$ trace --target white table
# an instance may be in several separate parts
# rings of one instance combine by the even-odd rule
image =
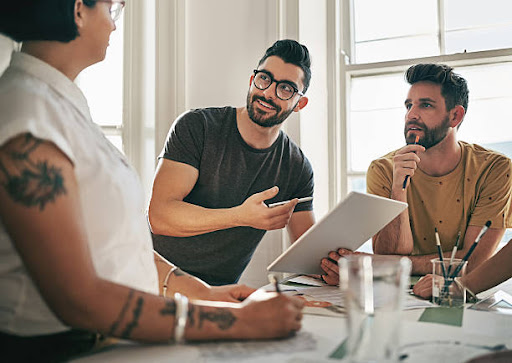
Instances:
[[[167,345],[142,345],[130,343],[120,344],[105,351],[75,360],[81,363],[104,362],[217,362],[324,362],[343,362],[338,359],[329,359],[330,354],[346,339],[345,318],[304,315],[302,330],[294,338],[272,341],[195,343],[181,346]],[[464,362],[471,357],[489,352],[484,348],[503,344],[512,350],[512,319],[509,337],[489,335],[490,326],[483,330],[486,335],[460,327],[418,321],[424,310],[404,311],[402,328],[401,353],[408,356],[401,361],[419,363]],[[500,289],[512,293],[512,280],[495,288],[491,292]],[[490,292],[484,292],[479,297],[489,296]]]

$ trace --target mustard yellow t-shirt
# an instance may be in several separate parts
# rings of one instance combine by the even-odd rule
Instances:
[[[407,191],[410,222],[414,242],[413,255],[437,253],[434,232],[435,226],[438,229],[443,251],[450,251],[454,246],[458,232],[461,231],[460,248],[462,248],[466,229],[469,225],[482,227],[489,219],[492,223],[491,228],[508,228],[512,226],[511,202],[512,198],[512,175],[511,161],[503,155],[475,144],[470,144],[459,141],[462,151],[462,157],[456,168],[448,174],[440,177],[433,177],[424,173],[418,168],[410,181]],[[397,150],[371,162],[367,175],[367,189],[368,193],[390,198],[393,174],[393,157]]]

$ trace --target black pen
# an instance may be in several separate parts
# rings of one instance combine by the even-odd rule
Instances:
[[[466,254],[463,258],[461,262],[457,267],[450,277],[451,280],[456,277],[462,268],[464,264],[464,262],[468,260],[473,251],[480,240],[487,231],[491,225],[491,221],[487,221],[484,226],[481,230],[474,242]]]
[[[406,175],[404,179],[403,186],[403,190],[405,190],[407,185],[407,180],[408,182],[409,175]],[[419,140],[419,135],[416,135],[416,136],[415,140],[414,145],[418,144]]]

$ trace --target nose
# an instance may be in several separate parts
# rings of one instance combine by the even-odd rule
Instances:
[[[267,89],[263,90],[263,95],[264,93],[265,98],[270,99],[275,99],[276,97],[276,84],[274,81]]]
[[[418,108],[413,105],[411,105],[411,107],[407,110],[406,117],[406,121],[415,120],[417,120],[419,117],[418,112]]]

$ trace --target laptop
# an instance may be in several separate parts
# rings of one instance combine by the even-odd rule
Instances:
[[[352,250],[356,250],[407,208],[408,204],[379,196],[356,192],[352,192],[325,216],[316,223],[274,261],[267,267],[268,271],[311,274],[320,274],[324,273],[320,266],[321,259],[326,257],[330,251],[335,251],[339,248],[344,248]]]

